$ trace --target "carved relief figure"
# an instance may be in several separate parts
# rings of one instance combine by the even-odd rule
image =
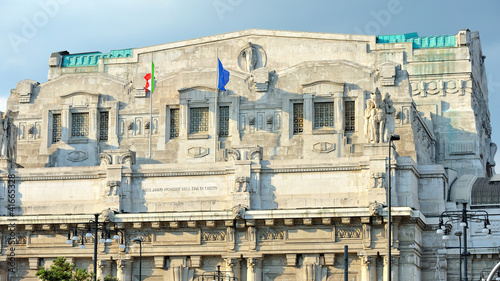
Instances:
[[[7,158],[15,161],[16,154],[17,130],[13,122],[12,112],[9,110],[2,114],[0,118],[1,118],[0,123],[0,157]]]
[[[387,142],[390,135],[394,133],[394,123],[395,109],[388,93],[382,101],[381,93],[377,87],[375,93],[371,93],[371,99],[367,101],[367,107],[364,115],[365,121],[364,128],[364,132],[369,142],[376,143]]]
[[[366,137],[367,137],[369,142],[373,142],[374,138],[374,127],[372,127],[371,118],[372,111],[374,108],[374,104],[372,100],[367,100],[367,107],[365,110],[364,119],[365,117],[364,129],[364,133]]]
[[[106,187],[104,196],[114,196],[119,195],[119,188],[121,184],[121,182],[119,181],[108,181]]]
[[[394,121],[396,109],[393,105],[393,101],[390,99],[390,95],[387,93],[384,99],[386,116],[386,122],[384,136],[384,142],[388,142],[389,140],[390,135],[394,134],[395,126],[395,119]]]
[[[245,177],[238,177],[235,182],[234,188],[234,192],[248,192],[249,182],[249,178]]]
[[[258,58],[257,55],[258,52],[254,45],[250,42],[248,43],[248,47],[243,50],[242,53],[242,57],[245,58],[246,62],[246,69],[249,73],[253,71],[256,67],[257,62]]]

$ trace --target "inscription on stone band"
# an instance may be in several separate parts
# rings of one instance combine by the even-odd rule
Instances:
[[[174,187],[154,188],[145,188],[144,191],[149,193],[150,192],[178,192],[197,191],[213,191],[218,189],[218,187],[216,186],[195,186],[193,187]]]

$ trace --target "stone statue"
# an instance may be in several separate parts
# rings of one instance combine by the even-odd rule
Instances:
[[[367,104],[364,115],[365,120],[364,127],[364,133],[366,137],[367,137],[369,142],[373,142],[374,138],[374,132],[375,128],[372,126],[371,119],[372,111],[374,108],[374,104],[372,100],[367,100]]]
[[[394,134],[395,126],[395,114],[396,110],[393,105],[393,101],[390,99],[390,95],[387,93],[384,99],[386,116],[386,121],[384,135],[384,142],[388,142],[391,135]]]
[[[246,69],[250,74],[256,67],[257,61],[258,59],[257,54],[258,52],[255,46],[250,42],[249,41],[248,46],[248,47],[243,50],[242,53],[242,57],[245,58],[246,62]]]
[[[376,143],[387,142],[390,135],[394,133],[395,126],[394,123],[395,109],[388,93],[383,100],[378,87],[374,93],[371,93],[371,99],[367,101],[367,107],[364,114],[365,121],[364,128],[364,132],[369,142]]]
[[[16,152],[17,132],[16,128],[13,122],[12,112],[9,110],[4,113],[0,116],[1,120],[0,121],[0,156],[3,158],[7,158],[15,161],[16,156]]]

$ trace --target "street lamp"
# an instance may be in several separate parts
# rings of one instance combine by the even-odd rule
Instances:
[[[139,243],[140,247],[140,251],[139,264],[139,281],[142,281],[142,242],[144,241],[140,238],[135,238],[132,242]]]
[[[391,237],[392,225],[391,208],[392,207],[391,200],[391,155],[392,151],[391,147],[395,149],[393,142],[394,141],[400,140],[400,136],[396,134],[391,134],[389,138],[389,150],[388,155],[389,153],[388,164],[388,183],[387,192],[388,214],[388,238],[387,242],[388,252],[388,281],[392,281],[392,271],[391,266],[392,260],[391,249],[392,245],[391,241],[392,239]]]
[[[482,210],[474,210],[476,211],[467,210],[467,203],[463,202],[462,211],[445,211],[440,215],[439,222],[439,227],[436,233],[439,234],[445,234],[442,239],[447,240],[444,238],[449,236],[447,236],[448,230],[452,228],[451,222],[459,222],[459,224],[463,229],[463,237],[464,235],[463,244],[463,252],[460,253],[460,257],[463,257],[464,261],[464,272],[465,272],[463,280],[468,281],[467,270],[467,256],[470,254],[467,249],[467,229],[469,225],[469,222],[480,222],[484,223],[483,233],[487,234],[487,238],[491,238],[491,225],[489,219],[489,215],[486,211]],[[460,271],[460,280],[462,280],[462,271]],[[460,237],[462,234],[458,235],[456,232],[455,235],[459,236],[459,244],[460,242]],[[448,219],[444,222],[444,218]],[[461,244],[460,246],[460,252],[461,250]]]
[[[457,229],[454,233],[456,237],[457,236],[459,240],[459,269],[460,281],[462,281],[462,264],[461,241],[461,237],[463,233],[462,231],[458,230]]]
[[[118,249],[125,249],[124,240],[124,236],[123,232],[118,229],[115,223],[111,222],[99,222],[99,214],[94,214],[94,220],[89,221],[86,228],[87,232],[85,235],[88,239],[93,237],[92,231],[94,231],[95,238],[94,241],[94,281],[98,280],[97,279],[97,243],[111,243],[113,239],[117,240],[121,239],[118,233],[122,233],[121,242]],[[84,241],[84,235],[78,235],[78,224],[73,230],[73,234],[69,228],[68,232],[68,240],[65,242],[72,245],[74,240],[76,242],[81,239],[80,249],[85,249]],[[113,226],[115,230],[115,234],[111,240],[111,226]],[[101,231],[101,237],[102,238],[98,239],[99,235],[98,234],[99,231]]]

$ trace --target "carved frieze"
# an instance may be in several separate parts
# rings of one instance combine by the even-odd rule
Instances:
[[[283,240],[285,237],[285,231],[283,230],[263,229],[262,229],[258,231],[258,236],[259,240],[263,241],[264,240]]]
[[[351,227],[349,228],[336,228],[336,237],[340,239],[356,239],[361,238],[362,232],[362,228],[360,227]]]
[[[201,237],[203,242],[204,241],[226,241],[226,231],[203,231]]]
[[[464,80],[458,79],[457,80],[453,80],[423,81],[415,81],[411,82],[412,95],[415,96],[426,97],[429,95],[433,95],[440,94],[441,96],[458,94],[459,95],[464,95],[468,93],[472,93],[472,80]]]

